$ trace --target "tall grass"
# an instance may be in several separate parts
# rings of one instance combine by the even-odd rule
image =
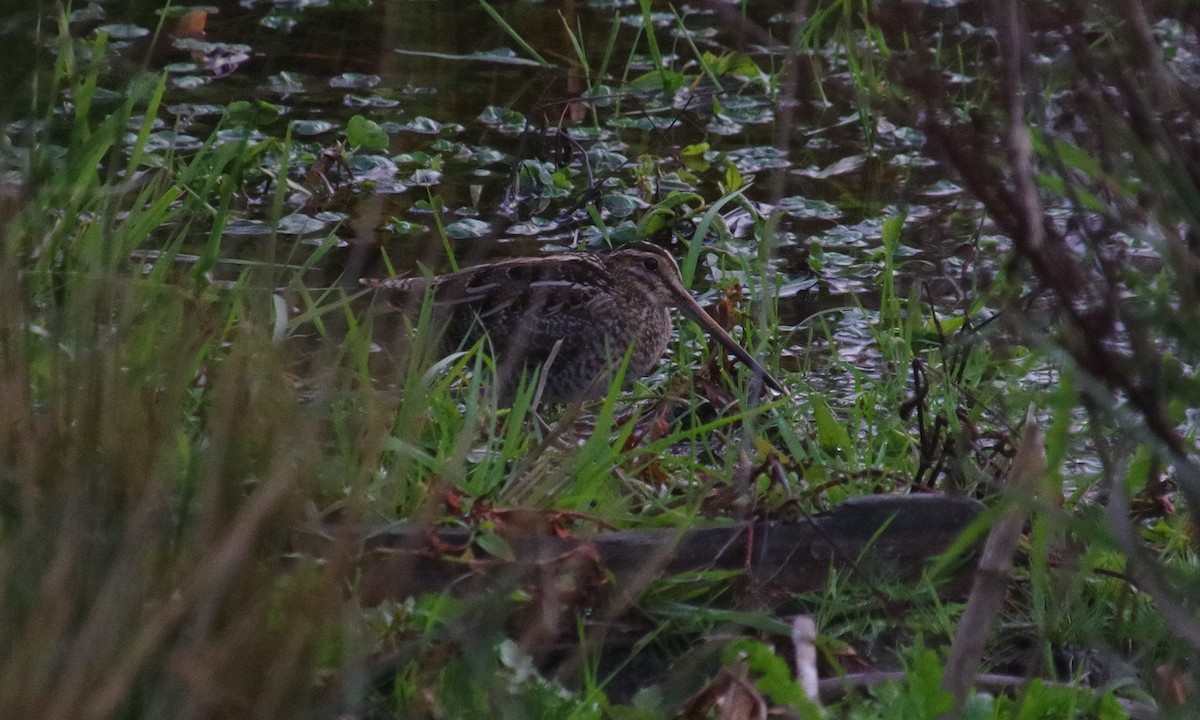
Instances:
[[[287,375],[287,358],[271,337],[270,295],[247,282],[233,291],[218,291],[200,275],[169,283],[171,252],[195,226],[222,228],[228,210],[207,205],[219,181],[237,172],[237,151],[209,146],[189,162],[170,158],[154,172],[141,165],[150,119],[162,96],[162,83],[138,84],[128,101],[104,116],[91,108],[99,70],[76,58],[68,37],[49,87],[71,86],[75,114],[66,126],[47,110],[42,128],[26,138],[31,167],[45,170],[25,176],[22,205],[4,225],[0,281],[0,644],[0,716],[49,718],[204,717],[240,712],[261,718],[289,714],[315,702],[314,667],[337,659],[345,604],[337,573],[319,572],[311,559],[282,572],[282,558],[309,511],[307,500],[324,470],[321,449],[326,429],[318,407],[300,403]],[[146,269],[130,260],[130,252],[150,238],[168,251],[158,266]],[[123,134],[130,124],[138,130],[128,145]],[[88,49],[101,59],[104,39]]]

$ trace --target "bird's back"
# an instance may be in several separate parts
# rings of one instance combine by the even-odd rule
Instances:
[[[551,362],[544,397],[547,401],[557,402],[601,396],[607,390],[609,372],[621,359],[635,332],[618,306],[617,282],[598,256],[586,253],[565,253],[542,257],[505,260],[431,278],[412,278],[384,281],[378,286],[386,303],[408,315],[415,315],[427,294],[431,299],[435,327],[444,328],[441,346],[447,352],[482,341],[497,360],[497,372],[507,390],[512,391],[523,370]]]

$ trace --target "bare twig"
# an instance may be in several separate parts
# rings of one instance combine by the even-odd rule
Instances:
[[[792,638],[797,679],[805,695],[810,701],[819,706],[820,699],[819,692],[819,677],[817,669],[817,655],[815,645],[817,630],[815,621],[809,616],[805,615],[795,616],[792,622]]]
[[[986,639],[1005,598],[1012,568],[1012,561],[1026,518],[1026,504],[1037,492],[1046,468],[1043,434],[1030,407],[1027,411],[1017,450],[1008,479],[1010,503],[992,527],[979,562],[973,586],[948,657],[941,686],[954,695],[955,705],[948,717],[959,717],[981,664]]]

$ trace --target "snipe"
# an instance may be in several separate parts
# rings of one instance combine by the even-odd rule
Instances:
[[[666,250],[650,243],[640,242],[603,254],[572,252],[491,262],[433,278],[390,279],[375,283],[387,307],[413,316],[427,293],[432,297],[435,322],[445,323],[442,348],[448,352],[486,336],[505,392],[509,398],[525,368],[543,367],[545,401],[562,403],[603,397],[627,350],[631,353],[625,377],[638,379],[648,373],[664,353],[672,330],[670,306],[679,308],[772,388],[783,393],[783,387],[692,298],[683,284],[678,264]]]

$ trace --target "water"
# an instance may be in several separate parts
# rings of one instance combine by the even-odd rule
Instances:
[[[917,282],[943,314],[965,307],[979,266],[972,239],[978,233],[976,208],[925,152],[913,114],[886,117],[860,86],[872,76],[852,68],[846,49],[832,42],[803,58],[794,79],[777,88],[771,74],[786,58],[780,39],[793,37],[789,2],[756,3],[746,21],[727,3],[687,5],[678,17],[662,2],[651,17],[663,62],[678,73],[679,86],[665,102],[653,92],[635,96],[624,84],[654,67],[638,5],[630,2],[496,3],[497,9],[528,50],[478,4],[454,2],[242,2],[159,14],[154,3],[94,4],[75,10],[71,32],[81,38],[105,28],[112,36],[111,70],[102,79],[118,94],[138,74],[166,72],[170,81],[155,145],[163,152],[195,146],[215,129],[225,105],[237,100],[270,102],[278,116],[256,124],[252,142],[293,132],[292,182],[313,194],[290,191],[279,238],[302,251],[334,232],[341,247],[311,277],[312,284],[352,283],[360,276],[448,265],[433,213],[423,205],[437,198],[459,263],[556,247],[603,246],[606,241],[582,207],[595,199],[612,236],[620,237],[672,188],[697,193],[704,203],[717,201],[732,166],[750,186],[744,195],[763,215],[778,213],[771,249],[782,323],[806,338],[784,355],[810,354],[807,320],[820,312],[850,346],[859,346],[880,290],[882,220],[907,217],[898,254],[898,293]],[[248,181],[221,251],[229,261],[298,256],[266,241],[276,183],[267,174]],[[747,211],[731,200],[722,208],[732,236],[714,245],[741,256],[752,255],[757,244]],[[338,151],[348,124],[359,114],[387,131],[387,149]],[[707,256],[695,289],[731,274],[719,255]],[[735,275],[755,295],[774,291],[752,275]],[[585,68],[565,27],[572,29],[588,60]],[[27,16],[15,37],[33,38]],[[324,174],[311,171],[323,152],[328,156]],[[242,266],[230,264],[224,273],[233,278]],[[872,353],[863,351],[863,367],[871,367]]]

